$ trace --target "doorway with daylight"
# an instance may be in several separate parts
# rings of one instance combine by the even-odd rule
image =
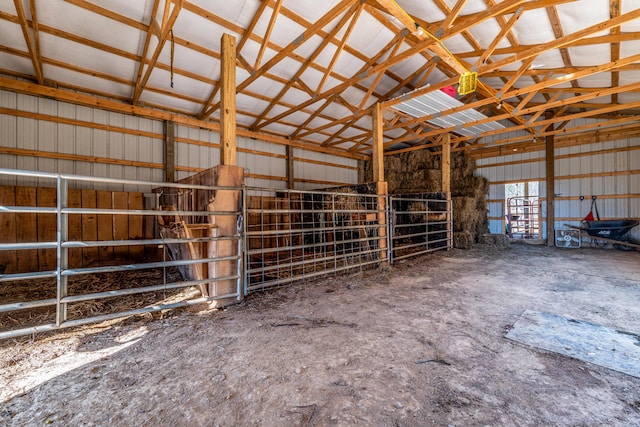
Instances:
[[[540,220],[540,215],[541,207],[539,197],[539,181],[525,181],[505,184],[505,232],[510,238],[517,239],[524,239],[532,241],[541,239]]]

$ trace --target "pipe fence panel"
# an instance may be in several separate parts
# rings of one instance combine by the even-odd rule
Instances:
[[[199,192],[213,192],[221,190],[243,191],[239,188],[199,186],[53,174],[0,169],[0,174],[29,176],[38,179],[38,188],[17,187],[0,191],[0,221],[7,226],[0,240],[0,339],[68,327],[228,298],[242,299],[242,240],[240,231],[234,236],[218,237],[210,219],[230,215],[241,219],[241,211],[197,211],[177,200]],[[136,188],[137,192],[85,190],[93,182],[101,182],[119,190],[125,187]],[[223,295],[215,293],[216,285],[223,281],[235,283],[234,290]],[[232,273],[222,276],[209,273],[222,263],[233,264]],[[218,247],[236,247],[231,255],[222,255]]]
[[[383,211],[377,195],[341,192],[278,190],[258,188],[247,188],[245,194],[245,276],[247,292],[284,284],[379,264],[384,245],[380,244],[381,239],[387,238],[379,231],[387,226],[380,224],[378,214]]]
[[[393,196],[359,194],[350,188],[331,191],[304,191],[145,182],[0,169],[0,173],[36,178],[39,188],[0,187],[0,223],[5,226],[0,239],[0,339],[207,302],[240,300],[249,292],[348,271],[361,270],[452,246],[451,204],[442,193]],[[239,195],[237,211],[216,210],[213,200],[233,193]],[[88,189],[96,182],[115,191]],[[218,225],[225,223],[225,236],[218,232]]]
[[[389,196],[389,225],[390,247],[390,263],[403,259],[438,250],[449,249],[453,247],[452,230],[452,219],[451,202],[441,193],[427,193],[423,194],[413,194]]]

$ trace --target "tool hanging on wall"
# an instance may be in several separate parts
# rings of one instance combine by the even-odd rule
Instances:
[[[591,207],[589,212],[582,221],[594,221],[595,219],[600,220],[600,218],[596,202],[597,196],[593,195],[592,198]],[[594,210],[595,212],[595,217],[594,214]]]
[[[170,57],[170,87],[173,88],[174,86],[173,75],[174,77],[174,72],[173,68],[174,58],[175,43],[174,39],[173,30],[170,31],[171,36]]]

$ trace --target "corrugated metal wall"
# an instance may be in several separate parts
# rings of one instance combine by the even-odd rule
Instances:
[[[164,122],[84,107],[0,90],[0,167],[4,168],[161,182],[164,180]],[[240,137],[237,141],[237,164],[246,168],[249,174],[246,183],[252,187],[287,188],[286,167],[286,146]],[[296,189],[324,188],[332,185],[357,184],[357,161],[294,148]],[[176,153],[176,179],[181,179],[219,164],[219,134],[205,129],[175,125]],[[13,177],[0,179],[0,185],[51,186],[50,182],[40,184],[34,179]],[[87,187],[100,189],[101,185],[88,183]],[[135,191],[131,188],[109,189]]]
[[[0,163],[0,167],[15,169],[139,180],[163,181],[163,123],[153,120],[58,102],[47,99],[0,91]],[[39,186],[38,181],[28,178],[2,177],[1,185]],[[106,185],[86,183],[87,187],[100,189]]]
[[[294,149],[294,158],[296,159],[294,167],[296,174],[296,189],[306,190],[336,186],[340,186],[346,184],[357,184],[358,175],[357,168],[357,161],[352,159],[343,158],[306,150],[298,149]]]
[[[564,224],[580,225],[580,221],[590,210],[591,196],[596,196],[600,214],[603,219],[626,218],[640,218],[640,137],[606,142],[570,146],[555,149],[555,196],[555,229],[567,228]],[[546,175],[544,151],[538,151],[477,160],[478,169],[477,173],[485,177],[490,181],[489,200],[490,233],[504,233],[504,185],[511,182],[540,181],[540,196],[543,200],[541,215],[546,219]],[[632,238],[640,238],[640,226],[633,229]],[[577,127],[591,122],[584,120],[570,124]],[[585,196],[584,202],[579,200],[579,196]],[[542,236],[546,236],[546,225]]]

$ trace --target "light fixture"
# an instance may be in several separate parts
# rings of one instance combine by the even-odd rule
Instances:
[[[497,105],[496,107],[499,111],[500,109],[501,111],[502,107],[503,104],[501,100]]]

